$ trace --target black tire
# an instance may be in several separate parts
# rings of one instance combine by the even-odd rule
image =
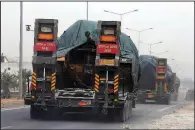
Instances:
[[[128,107],[127,103],[125,103],[124,107],[119,109],[119,121],[121,122],[125,122],[126,121],[128,116],[127,115],[127,111],[128,113],[127,108],[128,110],[127,106]]]
[[[164,98],[160,97],[155,101],[157,101],[156,105],[157,104],[170,105],[170,99],[171,101],[170,96],[165,96]]]
[[[126,112],[126,121],[130,118],[129,113],[130,115],[130,104],[129,100],[127,100],[127,104],[126,109],[127,107]]]
[[[136,108],[136,102],[135,98],[133,98],[132,103],[132,108]]]
[[[170,105],[170,96],[167,96],[165,102],[166,105]]]
[[[30,118],[33,119],[39,119],[40,117],[40,109],[38,107],[31,105],[30,110]]]
[[[116,120],[113,118],[115,118],[115,114],[114,109],[110,108],[108,108],[107,111],[108,112],[107,115],[107,120],[112,121]]]
[[[133,105],[132,100],[129,100],[128,103],[129,104],[128,109],[128,119],[130,119],[132,115],[132,111]]]

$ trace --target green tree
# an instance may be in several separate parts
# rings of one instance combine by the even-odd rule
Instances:
[[[5,69],[2,73],[1,71],[1,89],[3,89],[3,93],[4,97],[9,98],[10,96],[10,89],[8,88],[17,88],[18,87],[17,76],[14,74],[12,74],[8,71],[10,70]]]
[[[26,83],[27,79],[28,77],[29,79],[29,75],[30,77],[32,73],[31,70],[26,69],[22,69],[22,73],[23,83],[22,82],[23,86],[23,96],[24,96],[27,90],[27,83],[26,85],[27,81]],[[18,72],[18,79],[19,77],[19,70]]]

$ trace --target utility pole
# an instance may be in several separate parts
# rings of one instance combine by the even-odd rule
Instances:
[[[87,2],[87,21],[88,19],[88,0]]]
[[[139,53],[140,45],[140,33],[142,32],[138,31],[138,51]]]
[[[24,2],[20,1],[20,38],[19,53],[19,83],[20,89],[19,90],[20,94],[20,98],[23,98],[23,81],[22,70],[23,66],[22,68],[23,56],[23,3]]]
[[[153,44],[148,45],[150,46],[149,55],[151,55],[151,47]]]
[[[156,43],[150,44],[149,43],[150,48],[149,52],[150,56],[152,52],[151,51],[152,44],[153,45],[161,43],[164,43],[161,41]]]

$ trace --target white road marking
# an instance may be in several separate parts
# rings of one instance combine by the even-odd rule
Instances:
[[[160,112],[168,109],[177,105],[171,105],[173,106],[169,106],[158,110]]]
[[[14,110],[25,108],[29,108],[29,106],[21,106],[23,107],[19,107],[9,108],[3,108],[2,107],[1,112],[3,111]]]
[[[1,127],[1,129],[7,129],[13,127],[11,126],[4,126],[6,127]]]

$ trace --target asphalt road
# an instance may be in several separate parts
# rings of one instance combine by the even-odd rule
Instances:
[[[56,120],[49,121],[47,120],[31,120],[29,114],[29,108],[24,108],[6,109],[2,109],[1,112],[1,129],[53,129],[121,129],[123,125],[127,125],[131,127],[130,128],[140,129],[145,128],[147,128],[147,124],[149,124],[154,119],[162,117],[162,116],[170,113],[177,109],[182,107],[187,102],[171,102],[171,104],[169,105],[162,105],[142,104],[137,104],[135,109],[133,109],[133,116],[127,121],[123,123],[115,122],[101,121],[103,120],[96,119],[96,117],[91,117],[83,115],[71,115],[71,117],[66,117],[70,119]]]

